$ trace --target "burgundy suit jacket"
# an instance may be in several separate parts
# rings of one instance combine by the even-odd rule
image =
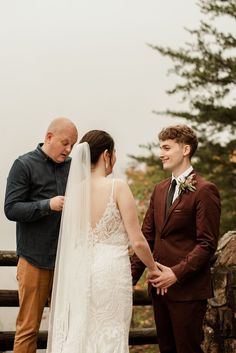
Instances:
[[[144,219],[142,230],[153,252],[154,259],[162,264],[171,268],[177,277],[177,282],[168,289],[167,298],[175,301],[198,300],[212,297],[212,291],[210,269],[210,260],[216,250],[219,233],[220,213],[220,198],[219,193],[215,185],[207,181],[193,171],[196,182],[196,189],[194,192],[188,191],[182,191],[165,215],[165,206],[167,194],[171,183],[171,177],[156,186],[151,197],[150,204]],[[131,259],[131,263],[133,279],[135,285],[145,269],[144,265],[135,254]]]

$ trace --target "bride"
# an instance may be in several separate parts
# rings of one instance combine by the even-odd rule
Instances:
[[[73,148],[71,166],[67,186],[59,239],[49,322],[49,329],[47,353],[129,353],[128,338],[132,309],[132,285],[130,264],[128,252],[128,244],[130,243],[135,253],[148,268],[150,276],[158,276],[158,271],[146,240],[141,232],[136,212],[135,202],[128,185],[123,180],[106,178],[111,173],[116,160],[116,154],[112,137],[104,131],[93,130],[85,134],[79,144]]]

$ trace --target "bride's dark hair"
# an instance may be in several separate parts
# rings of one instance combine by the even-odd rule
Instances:
[[[80,141],[80,143],[86,142],[88,143],[90,147],[91,163],[95,165],[98,161],[101,154],[102,153],[106,150],[107,150],[110,156],[110,161],[111,159],[114,148],[114,141],[112,137],[106,132],[102,130],[91,130],[84,135]]]

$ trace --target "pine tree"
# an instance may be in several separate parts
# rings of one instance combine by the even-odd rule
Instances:
[[[154,112],[159,115],[166,114],[173,117],[183,118],[187,120],[187,124],[192,126],[198,133],[200,144],[196,157],[193,161],[194,167],[203,175],[217,185],[220,191],[222,202],[222,212],[221,233],[236,228],[236,107],[235,103],[236,71],[236,38],[232,33],[228,33],[218,29],[217,21],[231,21],[236,25],[236,0],[225,1],[215,0],[200,0],[198,4],[204,17],[200,24],[198,29],[185,29],[190,33],[191,41],[177,50],[156,45],[149,45],[155,50],[174,61],[171,72],[177,75],[178,83],[166,93],[170,95],[180,93],[188,105],[188,109],[181,111],[166,110],[165,112]],[[137,160],[141,160],[150,166],[156,164],[156,160],[153,156],[151,148],[149,157],[132,157]]]

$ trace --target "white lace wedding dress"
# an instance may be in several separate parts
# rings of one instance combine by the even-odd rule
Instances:
[[[128,239],[119,210],[113,197],[115,180],[113,179],[111,193],[103,215],[94,228],[88,225],[88,230],[77,238],[76,232],[72,229],[77,220],[83,222],[81,218],[72,214],[71,221],[62,223],[69,229],[62,230],[62,236],[59,248],[58,262],[54,278],[52,301],[52,306],[50,315],[47,353],[129,353],[128,337],[132,311],[132,290],[131,269],[128,251]],[[74,212],[74,207],[67,207],[68,212]],[[75,232],[75,239],[70,236]],[[83,246],[82,239],[87,245]],[[74,206],[76,201],[71,200]]]
[[[112,187],[112,191],[106,208],[102,217],[95,227],[90,232],[91,239],[93,243],[93,247],[91,277],[91,292],[89,309],[88,314],[88,338],[86,351],[80,353],[129,353],[128,338],[132,309],[132,287],[130,263],[128,252],[128,238],[120,214],[119,210],[113,198],[114,182],[113,178]]]

